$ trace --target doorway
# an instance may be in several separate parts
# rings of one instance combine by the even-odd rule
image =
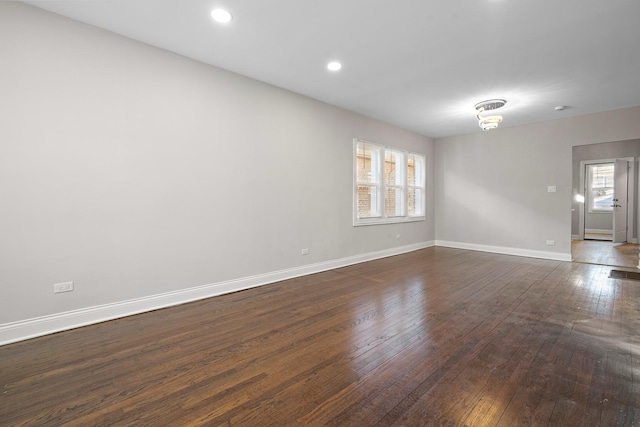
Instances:
[[[615,184],[614,175],[615,163],[607,161],[590,161],[584,163],[583,179],[584,183],[584,190],[583,188],[584,199],[581,215],[584,219],[584,224],[580,223],[583,230],[583,240],[592,240],[613,241],[614,233],[613,216],[614,184]]]
[[[635,201],[635,158],[631,157],[587,160],[580,161],[579,178],[579,187],[574,189],[574,202],[578,202],[577,207],[579,214],[578,235],[574,236],[574,240],[596,240],[611,241],[615,243],[637,243],[637,239],[634,235]]]
[[[638,265],[638,225],[640,221],[640,213],[638,209],[638,167],[637,158],[640,154],[640,139],[633,140],[574,146],[572,159],[573,169],[572,232],[572,256],[574,261],[626,267],[635,269]],[[616,197],[613,190],[617,187],[614,174],[616,161],[621,165],[617,169],[628,172],[624,180],[628,188],[618,189],[618,196],[622,191],[627,197]],[[612,224],[617,210],[616,225]],[[599,218],[595,223],[592,218]],[[592,185],[588,185],[591,178]]]

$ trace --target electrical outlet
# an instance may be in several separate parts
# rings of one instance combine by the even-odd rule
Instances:
[[[554,246],[555,245],[555,241],[553,240],[547,240],[546,243],[546,245],[550,246]]]
[[[307,248],[305,248],[301,250],[301,255],[308,255],[309,253],[309,249]]]
[[[57,293],[70,292],[74,290],[74,286],[73,282],[64,282],[62,283],[58,283],[53,285],[54,293]]]
[[[397,234],[396,237],[396,239],[400,239],[400,234]]]

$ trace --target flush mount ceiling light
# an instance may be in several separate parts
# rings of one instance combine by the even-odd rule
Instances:
[[[337,71],[341,69],[342,67],[341,63],[336,61],[332,61],[327,64],[327,69],[331,71]]]
[[[229,23],[233,18],[232,14],[228,11],[224,9],[218,8],[213,10],[212,9],[211,15],[213,20],[219,23]]]
[[[482,115],[484,113],[498,109],[502,107],[506,104],[506,100],[502,99],[492,99],[477,103],[475,106],[476,114],[480,127],[485,131],[497,128],[502,121],[502,116],[498,115]]]

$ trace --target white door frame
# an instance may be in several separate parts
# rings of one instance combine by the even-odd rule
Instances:
[[[622,159],[616,159],[614,166],[614,190],[612,200],[613,212],[613,243],[622,243],[629,242],[629,205],[629,190],[628,192],[630,162]]]
[[[627,242],[632,243],[638,243],[638,239],[633,237],[633,225],[635,213],[634,211],[636,186],[635,161],[635,157],[621,157],[617,160],[626,160],[629,164],[628,187],[627,227]],[[584,198],[579,209],[579,229],[578,240],[584,240],[585,218],[586,194],[586,182],[585,173],[586,165],[604,163],[615,163],[616,158],[608,159],[586,160],[580,162],[580,181],[579,194]],[[638,221],[640,228],[640,211]]]

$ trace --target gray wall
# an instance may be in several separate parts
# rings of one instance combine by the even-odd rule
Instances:
[[[572,152],[572,188],[573,193],[582,193],[580,186],[580,163],[583,161],[632,157],[636,158],[635,166],[636,176],[636,189],[638,189],[638,163],[637,159],[640,154],[640,139],[633,140],[610,142],[577,146],[573,147]],[[585,213],[585,227],[593,229],[612,229],[612,215],[592,214]],[[571,231],[574,236],[579,234],[579,209],[582,207],[572,198],[572,226]],[[634,207],[636,214],[634,218],[633,237],[637,237],[637,215],[638,199],[636,196]]]
[[[288,92],[14,2],[0,2],[0,118],[0,268],[0,324],[188,288],[196,286],[434,240],[570,254],[573,146],[640,138],[640,107],[441,139],[436,141]],[[354,136],[427,154],[428,168],[427,222],[352,228],[352,140]],[[70,280],[76,283],[75,292],[53,296],[51,284]],[[311,249],[308,257],[299,256],[302,247]],[[547,185],[557,185],[557,193],[547,193]],[[547,238],[557,241],[554,247],[544,246]]]
[[[621,110],[557,120],[510,128],[504,127],[491,131],[440,139],[436,140],[436,241],[461,242],[482,245],[571,254],[572,216],[572,146],[640,138],[640,106]],[[548,185],[557,185],[557,193],[547,193]],[[555,240],[556,246],[546,246],[546,240]],[[509,116],[505,114],[505,125]]]
[[[402,246],[434,240],[434,169],[433,140],[377,121],[15,2],[0,2],[0,118],[0,282],[2,286],[0,324],[141,297]],[[427,221],[392,225],[352,227],[352,139],[356,137],[426,154],[428,163]],[[52,283],[74,280],[76,291],[54,296]],[[309,248],[311,254],[302,258],[300,248]]]

